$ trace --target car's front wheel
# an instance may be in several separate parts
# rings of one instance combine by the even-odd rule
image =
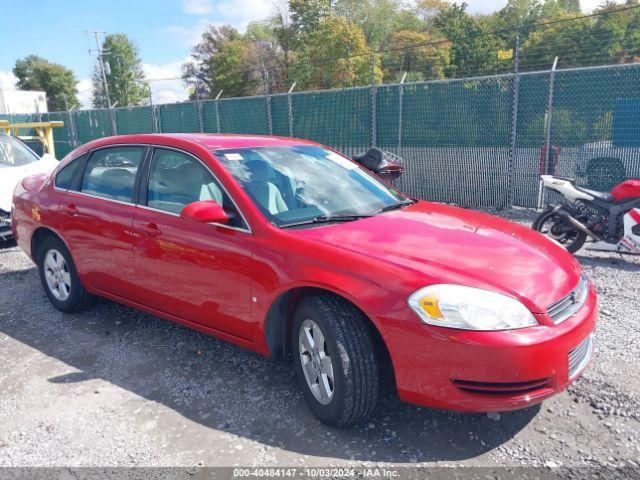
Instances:
[[[90,303],[91,297],[85,290],[77,273],[70,254],[64,243],[56,237],[47,237],[37,248],[37,261],[42,285],[50,301],[57,309],[68,313],[80,310]]]
[[[292,339],[292,346],[296,375],[309,405],[314,414],[324,423],[334,426],[344,426],[362,421],[373,412],[376,403],[378,392],[378,369],[375,348],[363,314],[353,306],[340,298],[327,295],[307,297],[299,304],[294,316]]]

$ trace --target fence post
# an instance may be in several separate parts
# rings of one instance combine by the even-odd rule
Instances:
[[[375,55],[373,52],[371,55],[371,85],[370,89],[371,109],[371,141],[372,147],[376,147],[377,143],[377,89],[375,79]]]
[[[153,133],[157,133],[157,122],[155,108],[153,102],[151,89],[149,89],[149,103],[151,116],[152,126],[152,131]]]
[[[292,93],[296,85],[296,81],[295,83],[294,81],[287,93],[288,114],[289,132],[289,136],[293,138],[293,114],[292,97]]]
[[[404,83],[406,79],[407,73],[408,72],[404,72],[399,85],[399,101],[398,108],[399,106],[398,121],[398,149],[401,149],[402,143],[402,138],[403,116],[403,99]]]
[[[196,80],[195,92],[196,100],[196,107],[198,119],[198,127],[200,133],[204,133],[204,123],[203,118],[202,105],[199,92],[199,77]]]
[[[117,135],[117,121],[114,108],[109,108],[108,111],[112,127],[112,135]]]
[[[268,128],[268,133],[269,135],[273,135],[273,125],[271,107],[271,97],[268,93],[265,96],[266,107],[266,111]]]
[[[215,102],[214,107],[215,105],[215,110],[217,129],[217,133],[221,133],[220,117],[219,106],[219,100],[223,92],[222,88],[215,98]]]
[[[264,86],[265,104],[267,120],[268,134],[273,136],[273,126],[271,110],[271,98],[269,94],[269,82],[267,69],[263,68],[263,74],[262,72]]]
[[[549,158],[551,142],[552,123],[553,105],[554,88],[555,78],[555,73],[557,65],[558,57],[555,57],[550,74],[549,85],[549,89],[547,113],[547,120],[545,146],[545,173],[549,174]]]
[[[549,83],[549,89],[547,111],[547,120],[545,138],[544,173],[549,175],[550,171],[549,159],[551,144],[552,122],[555,75],[558,58],[556,55],[550,72]],[[538,206],[538,210],[544,206],[546,189],[540,179],[539,185]]]
[[[77,134],[75,126],[75,121],[73,117],[71,109],[66,112],[68,113],[69,123],[69,142],[72,149],[74,149],[78,147],[78,143]]]
[[[161,118],[160,114],[159,113],[159,107],[158,105],[154,105],[152,111],[153,109],[154,125],[154,131],[157,133],[162,133]]]
[[[514,182],[516,158],[517,134],[518,111],[519,101],[519,82],[520,78],[519,71],[519,48],[520,44],[519,35],[516,35],[515,43],[514,62],[514,78],[513,91],[512,108],[511,131],[511,135],[507,185],[507,207],[513,207],[514,199]]]

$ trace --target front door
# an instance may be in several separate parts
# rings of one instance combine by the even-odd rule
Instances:
[[[171,149],[155,148],[149,166],[148,182],[140,189],[143,193],[134,215],[133,229],[135,233],[134,258],[136,285],[140,303],[196,323],[245,339],[252,339],[251,308],[251,273],[253,237],[233,201],[205,165],[192,155]],[[233,219],[228,225],[206,224],[181,218],[179,214],[184,206],[198,200],[214,200],[221,204]]]
[[[63,236],[70,247],[76,267],[87,286],[125,298],[132,298],[135,287],[133,265],[133,239],[132,228],[134,209],[134,186],[145,149],[141,146],[122,146],[99,149],[93,152],[88,160],[83,174],[64,196],[61,206],[66,215],[62,226]]]

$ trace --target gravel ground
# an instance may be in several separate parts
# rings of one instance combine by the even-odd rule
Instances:
[[[0,249],[0,466],[219,466],[252,465],[274,466],[383,465],[417,464],[444,466],[640,466],[640,348],[639,335],[640,257],[582,252],[577,256],[600,293],[601,317],[597,328],[595,358],[583,377],[565,392],[533,408],[497,415],[464,414],[422,408],[400,402],[391,392],[384,392],[372,420],[360,426],[344,430],[325,427],[312,416],[294,382],[292,369],[286,360],[269,360],[223,342],[108,301],[101,301],[82,314],[65,315],[52,308],[40,286],[36,268],[16,246],[5,246]],[[524,220],[522,212],[510,213],[510,219]]]

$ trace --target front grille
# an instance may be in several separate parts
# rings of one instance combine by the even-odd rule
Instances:
[[[507,395],[511,396],[518,395],[530,394],[539,390],[550,388],[550,378],[545,378],[530,381],[506,383],[500,382],[484,382],[460,380],[452,380],[453,384],[459,389],[465,392],[483,395],[498,396],[503,396]]]
[[[553,304],[547,309],[547,313],[555,324],[559,324],[575,314],[584,304],[587,297],[589,286],[588,281],[583,273],[576,288],[563,298]]]
[[[574,349],[570,351],[568,356],[569,370],[569,379],[573,379],[578,374],[582,371],[589,361],[591,357],[593,348],[593,335],[591,334],[579,345]]]

